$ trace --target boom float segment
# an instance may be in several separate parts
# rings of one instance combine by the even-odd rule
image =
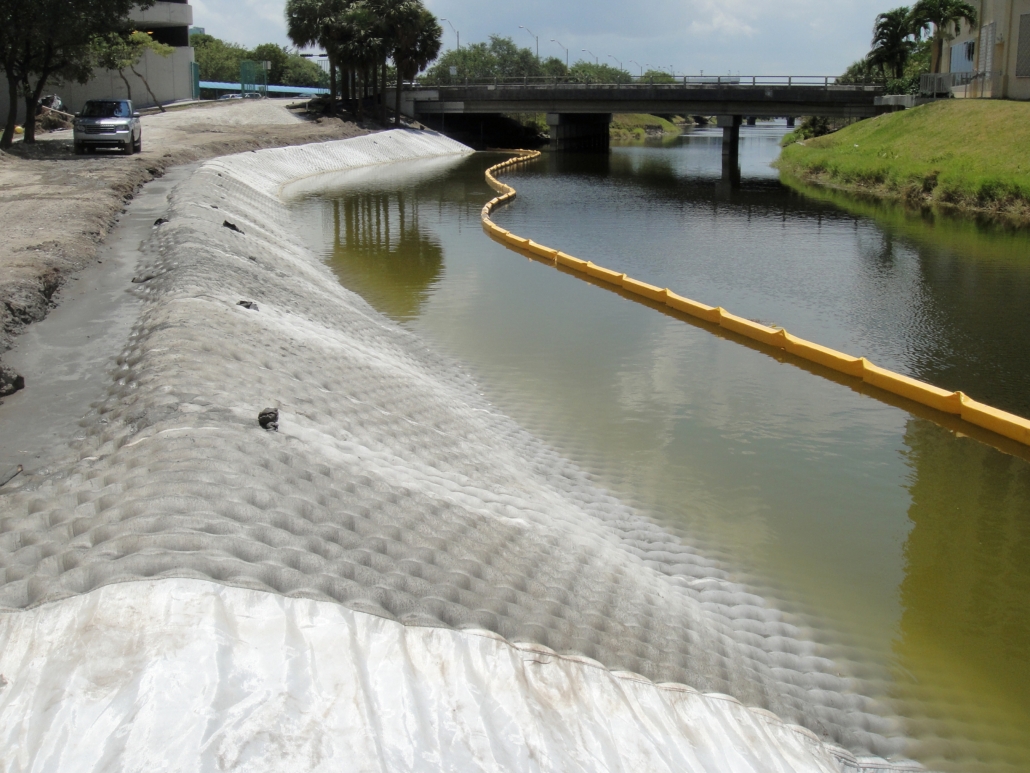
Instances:
[[[517,150],[515,157],[491,167],[485,173],[488,184],[500,194],[482,208],[483,229],[499,240],[518,249],[619,288],[635,297],[664,304],[670,308],[724,328],[734,333],[860,380],[867,384],[942,412],[961,417],[964,421],[1030,447],[1030,420],[976,401],[959,391],[951,392],[877,366],[862,357],[855,357],[794,336],[781,328],[767,326],[732,314],[720,307],[712,307],[678,295],[667,288],[660,288],[516,235],[496,225],[490,218],[495,209],[516,197],[515,189],[497,179],[496,173],[540,157],[540,151]]]

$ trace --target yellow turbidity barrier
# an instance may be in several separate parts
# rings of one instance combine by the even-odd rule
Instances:
[[[666,305],[670,308],[723,328],[736,334],[863,381],[872,386],[940,411],[960,417],[965,421],[1030,447],[1030,420],[975,401],[961,392],[950,392],[874,365],[865,358],[854,357],[797,337],[780,328],[766,326],[732,314],[720,307],[712,307],[675,294],[667,288],[660,288],[516,235],[496,225],[489,217],[496,208],[516,197],[515,189],[497,180],[494,173],[540,157],[539,151],[514,151],[519,155],[486,170],[487,183],[501,195],[488,202],[481,211],[484,229],[501,241],[525,252],[621,289],[631,295]]]

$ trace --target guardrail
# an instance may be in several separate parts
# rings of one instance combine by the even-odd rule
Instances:
[[[938,96],[942,95],[953,96],[955,88],[966,87],[966,96],[982,96],[985,90],[990,91],[997,72],[954,72],[952,73],[926,74],[920,75],[920,96]]]
[[[525,76],[470,78],[458,76],[446,76],[432,83],[424,79],[410,86],[417,89],[427,89],[445,87],[499,86],[526,87],[550,87],[566,85],[636,88],[673,88],[696,87],[700,88],[751,87],[798,87],[847,88],[853,90],[881,90],[883,86],[871,83],[863,84],[839,83],[839,76],[702,76],[682,75],[661,77],[641,76],[631,76],[627,74],[625,80],[615,81],[567,76]]]
[[[490,168],[485,173],[488,184],[500,194],[483,207],[481,217],[484,229],[495,239],[519,251],[545,261],[557,267],[561,266],[617,288],[638,299],[662,304],[674,310],[721,327],[736,334],[854,378],[885,391],[944,413],[959,417],[970,424],[988,430],[1025,446],[1030,446],[1030,420],[975,401],[960,391],[951,392],[877,366],[863,357],[855,357],[791,335],[785,329],[767,326],[732,314],[721,307],[712,307],[675,294],[667,288],[660,288],[516,235],[496,225],[489,217],[495,209],[515,198],[516,189],[497,180],[494,173],[540,157],[540,151],[520,151],[517,156]]]

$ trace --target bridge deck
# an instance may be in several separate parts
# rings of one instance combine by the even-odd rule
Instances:
[[[416,115],[531,112],[538,113],[639,113],[693,115],[737,115],[763,117],[813,115],[829,117],[873,117],[886,109],[875,105],[875,98],[883,95],[883,89],[875,86],[847,86],[828,83],[822,85],[742,84],[581,84],[577,83],[472,85],[412,88],[405,91],[404,100]]]

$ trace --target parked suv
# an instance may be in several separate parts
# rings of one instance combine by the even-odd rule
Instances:
[[[134,112],[132,101],[119,99],[88,100],[81,111],[75,115],[73,137],[75,153],[80,155],[88,151],[92,152],[98,147],[119,147],[126,156],[142,150],[142,130],[138,112]]]

